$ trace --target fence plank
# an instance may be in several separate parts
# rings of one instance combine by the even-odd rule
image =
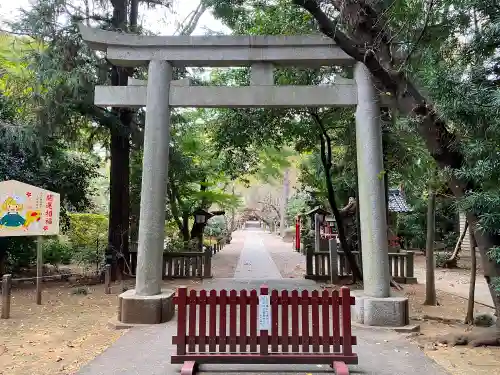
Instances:
[[[182,287],[178,289],[177,297],[178,305],[178,312],[179,320],[178,318],[177,341],[177,354],[182,355],[186,353],[186,338],[187,304],[187,287]]]
[[[281,294],[281,332],[282,340],[281,344],[283,353],[288,353],[289,349],[288,337],[289,329],[289,306],[288,291],[284,289]]]
[[[350,291],[348,287],[341,287],[342,307],[342,334],[343,340],[342,345],[342,349],[343,354],[348,355],[352,355],[352,343],[351,320],[351,304]]]
[[[340,352],[340,330],[339,307],[339,292],[335,290],[332,293],[332,306],[331,304],[332,312],[332,317],[333,341],[333,352]]]
[[[195,352],[196,348],[196,343],[195,345],[196,337],[196,324],[197,320],[196,311],[197,293],[194,289],[189,292],[189,310],[188,317],[189,315],[188,324],[188,352]]]
[[[229,296],[229,334],[230,338],[229,341],[229,351],[234,354],[237,350],[236,348],[237,340],[237,310],[236,312],[237,306],[237,290],[231,290]]]
[[[248,298],[246,290],[241,290],[240,295],[240,348],[240,352],[245,353],[247,345],[246,341],[247,333],[247,314]]]
[[[323,290],[321,298],[322,312],[322,335],[323,353],[330,353],[330,346],[329,341],[330,335],[329,322],[330,324],[329,311],[329,300],[330,296],[328,290]]]
[[[206,333],[207,317],[206,313],[207,307],[207,294],[206,290],[200,290],[199,303],[199,332],[200,338],[199,347],[199,351],[202,353],[206,352],[206,337],[207,331]]]
[[[271,352],[277,353],[279,350],[278,339],[279,341],[279,316],[278,291],[274,289],[271,294],[271,337],[270,342],[271,340]]]
[[[227,290],[221,290],[219,300],[220,301],[219,306],[220,315],[219,316],[219,338],[220,336],[219,351],[221,353],[226,353],[226,328],[227,320],[226,322],[227,316]]]
[[[302,339],[302,350],[305,354],[309,352],[309,305],[308,301],[309,299],[309,295],[307,290],[303,290],[301,293],[301,317]]]
[[[293,290],[291,294],[291,305],[292,327],[292,336],[291,340],[292,344],[292,352],[299,352],[299,298],[299,294],[297,290]]]
[[[260,355],[264,355],[262,356],[268,355],[269,351],[269,331],[267,330],[260,330],[259,344],[260,348]],[[260,291],[260,295],[268,295],[268,291],[269,291],[267,286],[261,286]]]
[[[254,353],[257,352],[257,315],[258,301],[257,290],[251,290],[250,295],[250,348],[250,352]]]
[[[216,352],[216,339],[217,333],[216,335],[217,312],[217,293],[215,290],[211,290],[209,294],[209,304],[210,308],[209,313],[209,352],[213,353]]]
[[[320,351],[320,345],[319,347],[320,342],[319,329],[319,293],[317,290],[313,290],[311,297],[311,314],[312,336],[312,351],[316,353]]]

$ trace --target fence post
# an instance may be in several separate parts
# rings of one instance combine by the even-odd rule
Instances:
[[[406,275],[403,275],[407,278],[413,278],[414,276],[414,252],[412,251],[407,251],[406,254]]]
[[[306,246],[306,275],[311,276],[313,275],[313,257],[314,249],[313,247],[309,245],[310,246]]]
[[[4,319],[9,319],[10,317],[11,297],[12,275],[10,274],[5,274],[2,278],[2,303],[1,318]]]
[[[36,301],[37,305],[42,305],[42,292],[43,270],[43,237],[38,235],[36,242],[36,250],[37,254],[36,267],[37,271],[36,286]]]
[[[330,273],[330,281],[333,285],[334,284],[338,282],[338,265],[337,246],[336,239],[330,239],[329,241],[329,245]]]
[[[110,294],[111,292],[111,286],[110,288],[111,280],[111,266],[110,264],[106,264],[105,267],[105,282],[104,280],[105,288],[105,294]]]
[[[212,250],[211,248],[207,246],[205,250],[204,261],[204,272],[203,277],[206,278],[210,278],[211,276],[211,266]]]

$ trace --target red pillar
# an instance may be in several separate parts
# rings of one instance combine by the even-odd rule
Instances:
[[[296,219],[295,232],[296,230],[295,241],[295,247],[296,251],[300,251],[300,216],[297,216]]]

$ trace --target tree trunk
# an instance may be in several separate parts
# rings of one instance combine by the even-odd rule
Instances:
[[[280,213],[280,235],[283,239],[285,237],[286,225],[286,209],[288,200],[289,188],[289,168],[288,168],[284,171],[283,178],[283,190],[281,202]]]
[[[183,213],[182,222],[182,236],[183,240],[185,243],[189,242],[190,238],[189,227],[189,218],[191,216],[187,213]]]
[[[434,250],[435,228],[435,216],[436,194],[433,188],[429,187],[428,205],[427,214],[427,228],[426,251],[426,297],[423,305],[430,305],[435,306],[437,303],[435,283],[435,265]]]
[[[335,220],[336,220],[338,233],[340,243],[350,267],[353,277],[353,281],[362,280],[362,273],[360,267],[358,265],[346,238],[343,220],[338,208],[335,197],[335,193],[331,177],[332,159],[331,140],[324,127],[321,119],[315,112],[310,114],[320,129],[319,139],[320,137],[320,150],[321,160],[324,170],[328,196],[328,201],[331,207]]]
[[[439,167],[453,172],[461,168],[465,160],[460,145],[460,141],[449,131],[443,118],[427,98],[415,86],[404,71],[398,69],[397,60],[392,55],[393,47],[392,43],[397,41],[386,27],[387,23],[382,21],[385,17],[365,0],[332,0],[332,5],[340,11],[339,17],[345,29],[350,30],[350,36],[344,33],[321,9],[317,1],[311,0],[293,0],[294,3],[302,7],[315,18],[321,31],[336,42],[337,46],[357,61],[364,63],[375,79],[381,92],[389,93],[388,98],[401,115],[411,117],[417,125],[417,130],[425,142],[427,148]],[[481,257],[484,273],[498,316],[500,316],[500,294],[496,291],[492,282],[492,278],[500,277],[500,264],[489,257],[488,252],[492,247],[500,245],[500,236],[479,230],[477,213],[467,212],[467,219],[476,239]],[[457,177],[452,172],[447,184],[456,198],[463,198],[467,192],[476,190],[473,181]],[[497,329],[492,337],[480,341],[484,343],[500,342],[500,319],[497,319]]]
[[[473,231],[469,230],[470,245],[471,257],[471,272],[470,279],[468,300],[466,317],[465,320],[465,324],[473,324],[474,320],[475,291],[476,280],[477,268],[476,245],[475,237]]]
[[[455,257],[456,259],[461,249],[461,246],[466,233],[469,226],[468,222],[466,219],[464,227],[457,242],[455,246],[454,251],[450,258],[446,261],[446,263],[450,263],[455,261],[456,264]]]
[[[130,176],[130,127],[132,119],[132,113],[128,110],[120,108],[111,109],[120,118],[121,128],[115,126],[111,128],[110,151],[111,156],[110,167],[110,212],[108,232],[108,244],[106,254],[106,260],[111,266],[111,278],[115,281],[119,270],[123,273],[124,259],[128,256],[129,244],[130,188],[129,184]],[[113,13],[112,24],[114,29],[126,30],[127,18],[127,0],[113,1]],[[127,86],[128,74],[124,68],[113,66],[111,76],[111,86]]]

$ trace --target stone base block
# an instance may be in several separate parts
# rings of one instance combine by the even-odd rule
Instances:
[[[157,324],[166,322],[171,320],[175,313],[175,309],[173,299],[175,292],[171,290],[162,290],[160,294],[152,296],[142,296],[136,295],[135,290],[129,290],[119,295],[118,316],[118,321],[125,324]]]
[[[408,298],[402,297],[374,298],[362,296],[364,297],[356,297],[356,302],[353,313],[356,322],[368,326],[403,327],[409,325],[409,309]]]

